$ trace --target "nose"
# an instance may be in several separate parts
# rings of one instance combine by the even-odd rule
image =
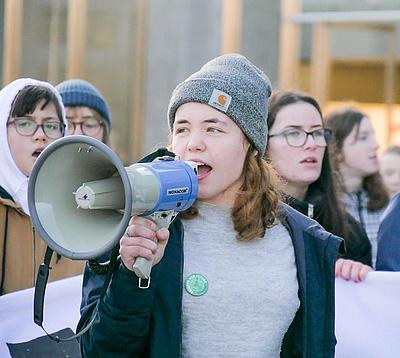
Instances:
[[[306,143],[305,141],[304,148],[307,149],[315,149],[317,147],[315,141],[314,137],[310,134],[307,134]]]
[[[83,135],[82,128],[82,124],[80,123],[69,124],[69,135]]]
[[[47,142],[48,138],[45,134],[42,127],[40,126],[38,126],[35,133],[32,136],[32,140],[36,142],[39,141],[43,142]]]
[[[193,133],[193,131],[190,135],[187,145],[187,149],[190,151],[203,151],[205,148],[205,143],[201,133]]]
[[[376,152],[379,148],[379,144],[375,135],[373,135],[372,138],[372,146]]]

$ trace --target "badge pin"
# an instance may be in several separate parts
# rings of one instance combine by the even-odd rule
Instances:
[[[185,282],[185,288],[187,292],[193,296],[201,296],[207,293],[208,289],[208,282],[206,278],[206,277],[201,274],[197,273],[194,273],[187,277],[186,281]]]

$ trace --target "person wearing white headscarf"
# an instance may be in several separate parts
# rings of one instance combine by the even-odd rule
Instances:
[[[55,88],[50,83],[28,78],[22,78],[11,82],[0,91],[0,220],[0,295],[22,289],[34,286],[37,271],[43,259],[46,245],[35,232],[30,219],[27,195],[28,181],[34,164],[37,158],[46,147],[55,140],[63,136],[66,131],[65,113],[61,97]],[[82,263],[58,257],[54,259],[53,269],[49,280],[59,279],[82,272]]]

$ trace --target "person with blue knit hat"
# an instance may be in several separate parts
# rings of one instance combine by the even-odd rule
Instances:
[[[270,163],[263,159],[267,142],[267,116],[271,85],[267,76],[245,57],[239,54],[227,54],[211,60],[175,88],[169,103],[168,118],[171,140],[170,148],[180,159],[197,163],[198,194],[194,205],[175,219],[168,228],[157,229],[156,224],[144,217],[133,217],[119,244],[120,257],[108,287],[98,287],[99,277],[88,265],[85,270],[80,322],[77,329],[85,332],[80,338],[82,356],[87,357],[285,357],[306,357],[321,358],[334,357],[334,266],[341,239],[325,231],[320,225],[281,202],[278,178]],[[153,261],[151,279],[144,283],[134,274],[133,265],[138,256]]]
[[[107,103],[98,89],[90,83],[81,79],[72,79],[61,82],[56,87],[62,98],[66,112],[66,117],[69,123],[67,135],[86,135],[102,141],[107,144],[109,140],[109,136],[111,129],[111,120],[110,111]]]

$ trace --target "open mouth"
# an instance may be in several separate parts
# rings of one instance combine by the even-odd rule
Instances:
[[[212,171],[212,167],[209,165],[204,163],[198,162],[197,163],[198,167],[197,170],[198,174],[197,176],[199,180],[204,178]]]
[[[33,152],[32,155],[32,156],[36,158],[41,154],[42,150],[37,150]]]
[[[307,158],[303,160],[299,163],[317,163],[317,160],[314,158]]]

